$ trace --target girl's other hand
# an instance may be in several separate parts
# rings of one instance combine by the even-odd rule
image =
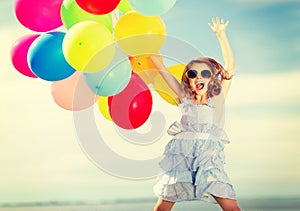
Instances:
[[[228,19],[226,22],[226,24],[223,19],[219,19],[219,17],[215,17],[217,18],[212,18],[212,23],[213,24],[209,23],[208,24],[212,30],[214,32],[218,35],[224,32],[225,32],[226,29],[229,23]]]

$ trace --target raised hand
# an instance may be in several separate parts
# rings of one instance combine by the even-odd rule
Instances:
[[[229,77],[228,78],[232,77],[234,73],[235,61],[233,53],[226,34],[226,29],[229,23],[229,21],[224,22],[224,20],[217,17],[215,18],[212,18],[212,23],[208,23],[208,24],[214,33],[215,32],[217,38],[218,38],[221,48],[224,61],[224,68],[226,72],[226,73],[223,74]],[[225,97],[227,94],[232,80],[223,80],[222,83],[222,89]]]
[[[213,24],[209,23],[208,24],[212,30],[214,32],[218,35],[225,31],[229,23],[228,19],[225,24],[224,21],[225,20],[218,18],[220,17],[215,17],[217,18],[212,18],[212,23]]]

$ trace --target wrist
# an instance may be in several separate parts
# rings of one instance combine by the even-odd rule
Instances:
[[[220,32],[216,33],[217,38],[219,39],[223,39],[227,37],[225,31]]]

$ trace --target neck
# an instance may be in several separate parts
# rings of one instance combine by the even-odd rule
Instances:
[[[207,104],[208,100],[208,94],[204,94],[202,95],[195,95],[195,100],[197,104]]]

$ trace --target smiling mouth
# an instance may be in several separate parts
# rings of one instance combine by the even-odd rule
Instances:
[[[196,89],[198,90],[202,90],[204,87],[204,83],[202,82],[196,84]]]

